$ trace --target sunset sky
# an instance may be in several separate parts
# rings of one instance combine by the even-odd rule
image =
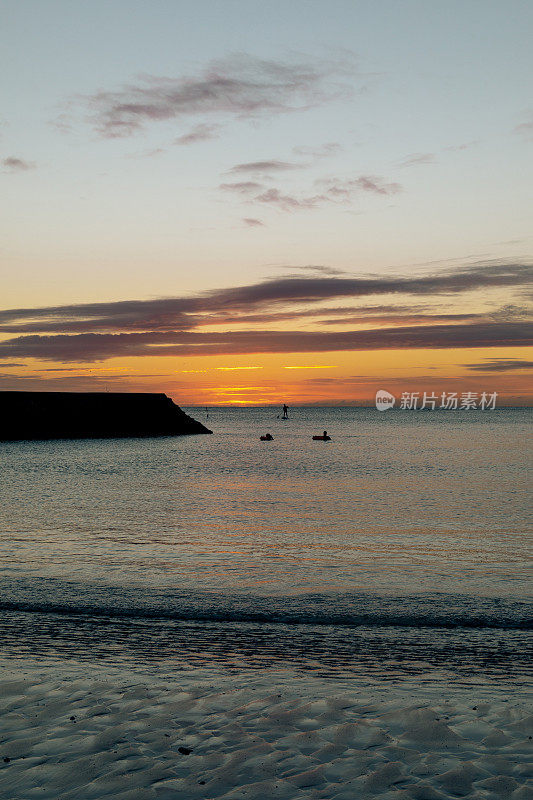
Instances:
[[[529,0],[329,0],[149,0],[4,0],[0,9],[0,67],[4,80],[0,128],[1,230],[0,389],[164,391],[182,405],[352,403],[372,401],[376,391],[497,391],[507,403],[531,401],[532,281],[533,5]]]

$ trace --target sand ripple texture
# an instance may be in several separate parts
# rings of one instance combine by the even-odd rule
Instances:
[[[476,700],[476,691],[427,698],[415,693],[357,691],[303,679],[286,683],[252,679],[241,683],[195,684],[173,680],[165,684],[129,683],[74,677],[60,679],[48,680],[13,680],[2,683],[0,746],[0,797],[4,800],[32,800],[37,797],[58,800],[187,800],[217,798],[224,800],[276,800],[385,798],[389,800],[443,800],[450,798],[528,800],[533,797],[532,720],[523,699]]]

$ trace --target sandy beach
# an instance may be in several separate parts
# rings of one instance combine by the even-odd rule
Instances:
[[[464,685],[422,688],[406,684],[362,686],[355,682],[244,673],[232,676],[171,676],[167,680],[113,670],[19,667],[4,670],[1,691],[0,797],[4,800],[30,800],[37,797],[55,800],[177,800],[219,798],[226,800],[294,799],[349,800],[368,797],[401,800],[442,800],[455,797],[527,800],[533,797],[532,716],[524,691],[511,696],[483,687]]]

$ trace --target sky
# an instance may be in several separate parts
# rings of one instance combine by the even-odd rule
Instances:
[[[497,392],[502,403],[531,403],[532,146],[533,140],[532,56],[533,4],[516,0],[290,0],[194,0],[4,0],[0,8],[0,69],[4,77],[0,118],[0,389],[163,391],[183,405],[362,404],[373,401],[375,392]]]

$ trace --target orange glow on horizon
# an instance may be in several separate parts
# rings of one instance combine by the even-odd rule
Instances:
[[[228,364],[227,356],[206,355],[183,358],[173,356],[125,357],[109,359],[106,363],[74,364],[29,360],[24,366],[0,367],[4,375],[3,388],[82,391],[134,391],[167,393],[180,405],[278,405],[284,402],[290,405],[323,404],[373,404],[376,391],[384,389],[398,396],[401,391],[497,391],[500,399],[527,405],[531,396],[531,373],[525,368],[503,371],[491,371],[491,365],[500,361],[527,363],[532,357],[528,347],[416,350],[339,351],[314,354],[316,362],[301,364],[301,353],[287,354],[263,353],[254,355],[255,365]],[[230,379],[243,367],[254,367],[261,371],[261,384],[235,385]],[[13,383],[9,382],[8,375],[13,375]]]
[[[224,366],[222,367],[215,367],[216,370],[223,371],[229,371],[250,370],[259,370],[264,368],[261,366],[240,366],[230,367]]]

